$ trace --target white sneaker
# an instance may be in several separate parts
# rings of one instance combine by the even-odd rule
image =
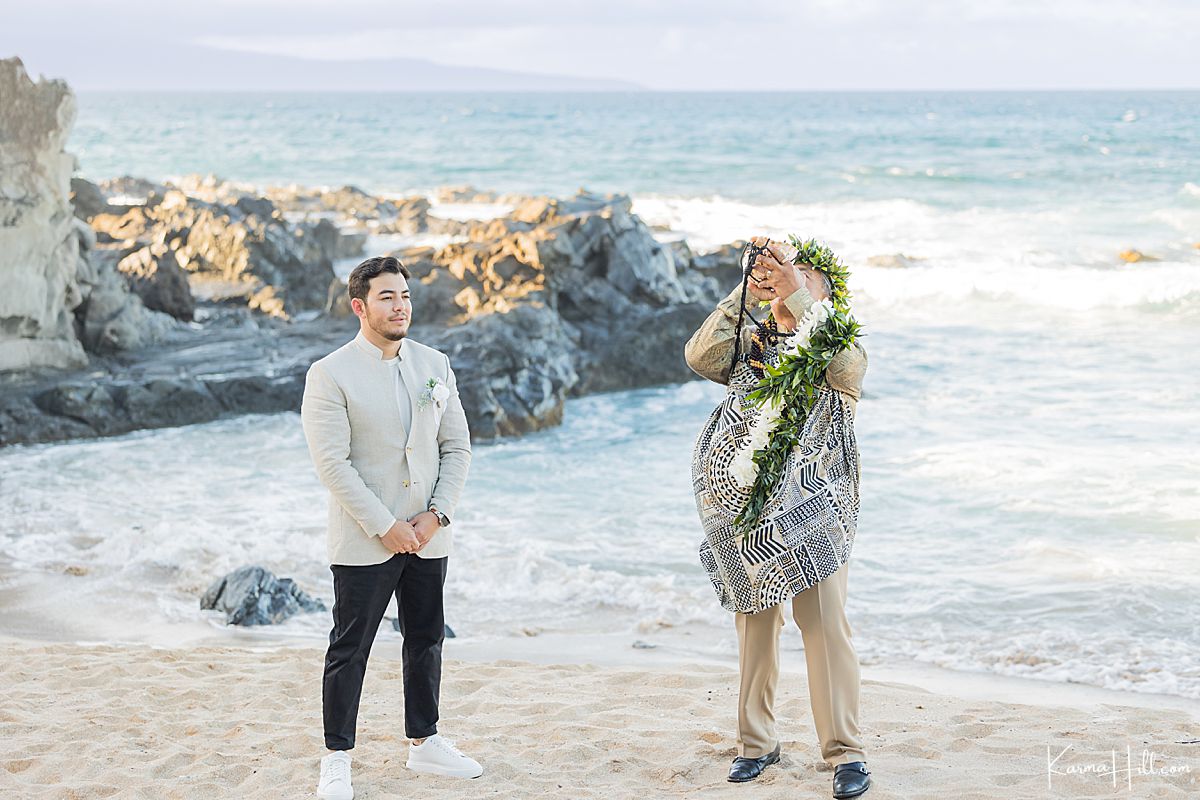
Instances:
[[[416,772],[463,778],[476,778],[483,774],[483,768],[478,762],[464,754],[455,747],[454,743],[435,733],[419,745],[410,743],[408,760],[406,766]]]
[[[335,751],[322,758],[319,784],[317,792],[317,797],[323,800],[353,800],[354,793],[351,781],[351,756],[344,751]]]

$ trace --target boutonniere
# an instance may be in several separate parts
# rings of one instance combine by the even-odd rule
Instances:
[[[418,402],[418,407],[423,410],[431,404],[435,405],[438,409],[442,409],[446,401],[450,395],[449,389],[441,378],[431,378],[425,383],[425,387],[420,396]]]

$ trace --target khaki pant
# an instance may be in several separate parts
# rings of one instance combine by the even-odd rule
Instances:
[[[837,572],[794,597],[791,601],[794,619],[802,634],[807,667],[811,708],[823,760],[832,765],[865,760],[858,724],[860,677],[858,658],[851,641],[852,632],[845,614],[848,561]],[[741,756],[756,758],[771,752],[778,742],[773,708],[779,671],[779,634],[784,622],[782,604],[755,614],[735,614],[739,645],[740,682],[738,728],[738,749]]]

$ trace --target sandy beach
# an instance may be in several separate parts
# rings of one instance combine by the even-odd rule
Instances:
[[[541,664],[512,660],[447,660],[443,689],[442,732],[484,763],[486,774],[473,782],[419,776],[405,769],[400,662],[395,642],[381,642],[367,675],[354,760],[357,797],[521,798],[828,797],[831,774],[817,756],[803,671],[785,669],[777,707],[785,757],[752,786],[733,786],[723,779],[734,753],[735,671],[722,665],[664,665],[660,656],[640,665]],[[320,649],[312,647],[205,646],[174,649],[132,645],[41,644],[9,639],[2,646],[0,732],[7,744],[0,766],[0,795],[16,798],[284,798],[313,796],[320,753]],[[1041,699],[1056,691],[1067,705],[1029,704],[980,699],[990,678],[982,677],[982,692],[937,693],[910,684],[874,679],[864,670],[862,724],[875,784],[866,796],[884,798],[1196,797],[1200,789],[1200,721],[1187,709],[1110,702],[1120,694],[1070,686],[1046,686]],[[1110,772],[1115,750],[1116,787]]]
[[[774,3],[767,24],[741,24],[754,8],[588,14],[581,8],[382,8],[366,16],[320,1],[279,8],[250,0],[235,19],[158,3],[150,14],[28,8],[12,22],[26,52],[0,55],[0,800],[314,798],[322,754],[322,670],[334,602],[328,535],[329,469],[351,452],[364,484],[399,517],[435,504],[455,519],[442,616],[448,625],[438,727],[486,769],[476,781],[424,777],[408,770],[398,610],[390,604],[372,651],[352,755],[357,798],[640,800],[667,798],[830,798],[833,769],[819,758],[800,631],[786,624],[776,711],[784,759],[749,786],[725,780],[737,747],[737,634],[705,574],[693,457],[728,389],[689,366],[685,345],[721,300],[745,284],[740,257],[751,236],[820,241],[827,278],[843,276],[870,363],[852,421],[862,487],[837,510],[856,517],[846,609],[863,678],[858,722],[874,784],[864,799],[1200,798],[1200,487],[1193,376],[1200,373],[1200,184],[1200,92],[1180,84],[1178,32],[1200,30],[1200,11],[1058,7],[927,15],[891,3],[853,13]],[[446,353],[400,383],[458,390],[472,453],[461,498],[441,423],[391,414],[392,379],[380,395],[341,394],[381,466],[342,438],[315,449],[299,415],[311,363],[348,343],[358,329],[346,279],[362,260],[387,253],[404,261],[411,289],[410,342]],[[232,627],[200,598],[245,566],[270,571],[272,627]],[[522,75],[504,55],[586,71],[588,47],[598,73],[621,66],[616,82]],[[1025,32],[1066,74],[1034,59],[1014,71],[1008,41]],[[325,607],[282,620],[295,586]],[[757,574],[782,563],[753,543]],[[933,59],[891,91],[884,85],[922,59]],[[826,46],[840,68],[813,72]],[[422,46],[449,60],[420,68]],[[785,45],[803,30],[806,61]],[[1138,59],[1171,71],[1138,76]]]

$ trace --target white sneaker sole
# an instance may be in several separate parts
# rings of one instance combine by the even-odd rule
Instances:
[[[446,777],[474,779],[481,776],[483,772],[482,766],[478,771],[468,768],[464,768],[456,769],[418,763],[414,765],[411,761],[406,763],[407,768],[419,773],[437,775]]]
[[[340,790],[333,792],[323,792],[318,789],[316,796],[322,800],[353,800],[354,796],[354,791],[352,787],[348,792],[345,792]]]

